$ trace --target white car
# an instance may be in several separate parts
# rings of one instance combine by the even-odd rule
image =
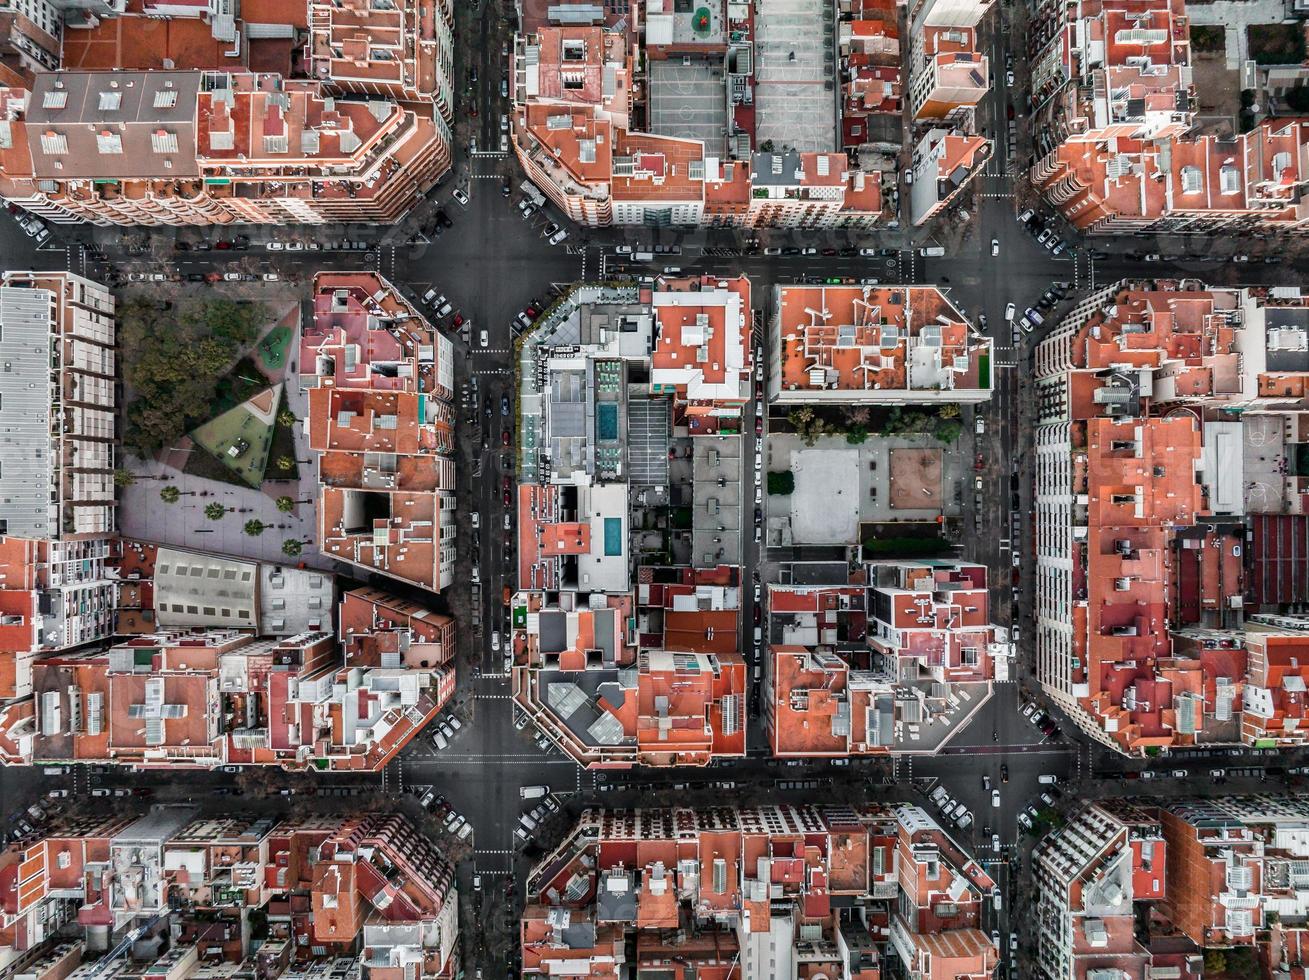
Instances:
[[[306,249],[304,243],[299,241],[292,241],[287,243],[285,247],[287,251],[298,251]]]
[[[1018,823],[1027,830],[1031,830],[1033,825],[1029,816],[1024,812],[1020,812],[1017,816]]]
[[[479,333],[480,346],[484,348],[489,346],[489,335],[487,330],[483,329]]]
[[[236,272],[226,272],[223,277],[225,281],[241,281],[242,275]]]
[[[997,853],[1000,852],[1002,846],[1000,836],[997,834],[992,834],[991,839],[991,844],[993,851]]]
[[[435,314],[438,318],[442,318],[450,314],[453,308],[451,303],[447,301],[437,309]]]
[[[1001,798],[999,790],[996,789],[991,792],[991,804],[993,808],[999,808],[1001,805]]]
[[[1005,320],[1012,322],[1016,314],[1016,306],[1012,301],[1006,305],[1005,316]]]
[[[874,248],[865,247],[859,249],[859,255],[862,257],[870,257],[878,255],[878,250]]]
[[[266,243],[266,248],[269,250],[278,251],[283,249],[283,243],[279,241],[271,241]]]
[[[999,255],[1000,249],[998,238],[993,238],[991,241],[991,255],[994,257]]]
[[[452,194],[452,197],[462,206],[467,207],[469,203],[468,195],[462,189],[455,189]]]
[[[550,245],[556,245],[564,241],[568,236],[566,230],[561,229],[548,239]]]
[[[491,648],[493,652],[498,652],[501,648],[501,639],[499,631],[493,631],[491,638]]]
[[[1015,76],[1013,70],[1006,71],[1006,82],[1008,86],[1013,86],[1015,83]]]
[[[438,294],[434,288],[427,290],[422,297],[422,302],[426,304],[431,305]]]
[[[279,273],[269,272],[262,274],[263,281],[268,282],[280,281]]]

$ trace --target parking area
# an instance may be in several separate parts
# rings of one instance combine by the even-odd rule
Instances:
[[[757,9],[755,36],[756,72],[755,77],[756,139],[758,146],[771,142],[778,151],[788,147],[801,152],[824,152],[837,145],[837,100],[835,80],[835,6],[818,0],[771,0]]]

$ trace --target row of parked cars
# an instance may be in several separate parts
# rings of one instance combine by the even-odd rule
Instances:
[[[1044,220],[1031,209],[1027,209],[1018,215],[1018,221],[1022,224],[1035,236],[1037,243],[1041,245],[1053,256],[1058,256],[1068,249],[1068,244],[1059,237],[1052,228],[1047,226]]]
[[[515,828],[513,836],[517,846],[522,846],[527,843],[545,820],[552,814],[558,812],[559,804],[550,791],[549,787],[544,785],[520,787],[520,796],[528,801],[537,799],[541,800],[530,810],[520,814],[519,825]]]
[[[455,810],[444,795],[436,793],[432,787],[419,787],[419,805],[439,820],[442,830],[453,835],[457,840],[466,840],[473,832],[473,828],[466,818]]]
[[[1021,714],[1042,732],[1047,738],[1057,739],[1063,734],[1055,722],[1032,702],[1028,702],[1022,709]]]
[[[27,215],[19,211],[15,215],[18,224],[28,236],[34,238],[38,245],[43,244],[50,236],[49,230],[39,219],[32,215]]]
[[[431,742],[438,751],[446,749],[455,735],[463,726],[459,718],[451,714],[443,718],[439,718],[434,721],[431,728],[432,733]]]

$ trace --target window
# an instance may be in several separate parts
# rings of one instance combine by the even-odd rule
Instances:
[[[157,109],[175,107],[177,102],[177,91],[170,89],[164,89],[155,93],[153,106]]]
[[[121,107],[122,93],[118,91],[111,90],[99,92],[99,111],[116,111]]]
[[[62,155],[68,152],[67,138],[64,134],[51,131],[47,131],[41,135],[41,149],[44,154],[51,155]]]
[[[151,134],[152,149],[156,153],[166,154],[178,152],[179,146],[176,134],[163,130],[158,130]]]
[[[97,133],[97,152],[103,155],[114,155],[123,153],[121,137],[118,133],[106,130]]]
[[[48,109],[61,109],[65,107],[67,103],[67,92],[63,90],[46,91],[43,96],[43,108]]]

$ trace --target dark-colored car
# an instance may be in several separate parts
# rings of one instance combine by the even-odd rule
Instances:
[[[510,447],[510,433],[508,429],[502,430],[502,446],[506,447]]]
[[[500,405],[501,415],[507,417],[510,411],[510,402],[507,395],[502,395]]]
[[[502,195],[507,198],[512,195],[512,185],[509,178],[505,177],[502,182]]]
[[[490,396],[488,395],[484,397],[484,409],[486,417],[491,417],[492,413],[492,402]]]
[[[1001,779],[1002,783],[1007,783],[1009,778],[1009,773],[1007,764],[1001,763],[1000,769]]]

